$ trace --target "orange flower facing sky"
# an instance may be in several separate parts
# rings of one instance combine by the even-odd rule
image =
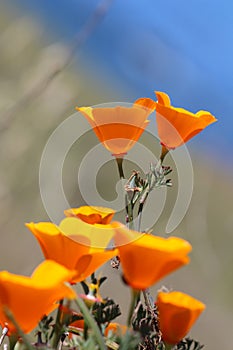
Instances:
[[[68,217],[63,220],[59,227],[54,224],[49,222],[33,223],[26,224],[37,239],[40,245],[46,259],[51,259],[67,267],[67,268],[76,270],[76,275],[72,278],[72,282],[78,282],[86,278],[102,265],[113,257],[118,253],[117,249],[106,249],[108,245],[115,233],[115,227],[121,226],[117,222],[109,224],[90,224],[76,217]],[[80,212],[87,222],[90,218],[91,223],[98,210],[97,206],[93,210],[93,217],[91,207],[82,207],[77,209],[72,209],[68,212],[75,213]],[[100,208],[99,212],[105,212],[102,216],[106,216],[110,215],[110,210],[106,209]],[[99,216],[97,215],[97,221],[99,221]]]
[[[157,91],[155,91],[158,100],[156,104],[156,117],[158,129],[158,132],[161,144],[168,149],[172,149],[176,148],[189,140],[208,126],[217,120],[210,112],[200,110],[195,114],[188,111],[184,109],[171,106],[170,99],[166,93]]]
[[[143,290],[151,286],[165,276],[189,262],[188,254],[191,250],[191,245],[186,241],[180,238],[172,237],[167,239],[154,236],[150,234],[144,234],[129,230],[125,228],[118,228],[115,238],[115,243],[118,248],[125,281],[134,289],[139,290]]]
[[[103,145],[108,150],[114,155],[118,157],[124,156],[134,145],[137,140],[138,140],[149,122],[147,118],[153,112],[154,108],[148,101],[152,100],[144,98],[140,100],[140,103],[136,103],[131,107],[116,106],[111,108],[106,108],[76,107],[77,110],[83,114],[91,125],[98,138]]]
[[[105,225],[110,223],[115,213],[115,211],[109,208],[98,207],[88,206],[81,206],[83,207],[76,208],[72,208],[64,211],[65,215],[68,217],[76,217],[87,223],[92,224],[101,224]]]
[[[156,304],[158,308],[159,314],[159,319],[160,329],[162,333],[162,337],[165,342],[169,344],[176,344],[184,338],[187,334],[198,317],[205,308],[204,304],[196,299],[186,294],[175,291],[170,292],[159,292],[157,298]]]
[[[4,308],[8,309],[12,312],[15,319],[23,331],[27,333],[34,329],[42,317],[46,314],[48,314],[58,306],[57,302],[61,299],[66,298],[72,299],[76,296],[73,290],[63,283],[70,280],[74,274],[74,272],[69,270],[53,261],[47,260],[40,264],[34,272],[31,277],[28,277],[12,274],[6,271],[0,272],[0,324],[3,328],[6,322],[10,334],[15,332],[14,326],[5,314]]]

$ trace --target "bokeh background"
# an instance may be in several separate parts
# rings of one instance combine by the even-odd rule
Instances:
[[[2,0],[0,4],[0,139],[1,157],[0,180],[0,268],[14,273],[29,274],[43,258],[36,241],[24,226],[24,222],[49,220],[41,200],[39,184],[39,164],[46,141],[54,129],[66,118],[73,113],[76,105],[92,105],[112,101],[131,102],[142,96],[153,97],[153,90],[166,91],[171,97],[174,105],[181,106],[194,112],[200,109],[210,110],[218,119],[218,123],[213,125],[188,143],[194,171],[194,189],[191,203],[185,218],[173,233],[189,240],[193,246],[191,264],[155,286],[154,291],[163,285],[189,293],[207,304],[207,308],[190,334],[206,345],[206,349],[232,350],[233,309],[232,250],[233,242],[232,229],[233,225],[232,204],[233,192],[232,121],[233,19],[233,6],[230,0],[221,3],[209,0],[128,1],[66,0],[49,1],[21,0]],[[88,150],[97,143],[95,135],[89,135],[87,139],[75,146],[64,167],[64,187],[71,205],[78,206],[84,203],[77,185],[77,165]],[[121,284],[119,274],[106,266],[102,270],[110,276],[103,292],[115,298],[126,310],[129,291]],[[116,167],[113,162],[106,165],[98,176],[98,181],[106,185],[102,195],[108,197],[117,181]],[[174,187],[169,191],[167,206],[155,227],[156,232],[165,236],[165,227],[178,190]],[[128,163],[125,171],[130,175],[133,165]],[[172,177],[175,185],[176,177],[175,171]]]

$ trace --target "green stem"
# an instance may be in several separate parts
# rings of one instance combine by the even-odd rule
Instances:
[[[85,320],[89,328],[92,329],[94,335],[99,346],[100,350],[105,350],[107,349],[104,342],[103,336],[102,336],[98,326],[97,325],[85,304],[82,299],[79,298],[75,300],[75,302],[79,308],[82,313]]]
[[[163,144],[162,146],[160,158],[161,162],[161,166],[165,157],[169,151],[169,149],[167,149]]]
[[[120,178],[123,179],[125,179],[123,168],[123,159],[125,158],[118,157],[114,158],[116,159],[117,164]]]
[[[9,349],[12,350],[13,350],[18,340],[18,338],[16,334],[11,334],[9,337]]]
[[[9,320],[14,326],[16,330],[16,332],[22,339],[24,343],[28,350],[34,350],[34,349],[28,337],[22,330],[16,321],[13,315],[13,314],[8,308],[4,307],[4,313]],[[15,334],[14,333],[14,337],[13,334],[10,338],[10,349],[13,350],[17,341],[17,338]]]
[[[127,326],[130,327],[131,327],[131,322],[134,311],[138,301],[140,295],[140,291],[139,290],[131,289],[131,300],[130,307],[127,320]]]
[[[148,289],[147,289],[143,291],[143,295],[144,297],[145,303],[149,311],[152,316],[156,316],[154,310],[155,312],[155,308],[154,301],[150,294],[150,290]]]
[[[62,323],[62,312],[63,300],[64,299],[60,300],[59,305],[57,312],[55,324],[51,335],[52,340],[51,341],[51,345],[53,349],[56,349],[59,343],[61,335],[62,335],[63,324]]]
[[[127,216],[127,221],[126,219],[129,228],[132,229],[134,229],[133,222],[133,210],[132,203],[128,201],[128,197],[126,192],[125,199],[125,205]],[[125,179],[125,177],[123,169],[123,162],[124,158],[122,157],[117,157],[116,155],[116,159],[115,157],[117,163],[120,179]]]
[[[142,213],[144,206],[145,203],[149,194],[149,193],[148,189],[145,195],[143,195],[143,200],[144,201],[140,202],[138,210],[138,232],[142,231],[141,230],[141,227]]]
[[[133,216],[133,207],[131,202],[127,202],[126,210],[127,212],[128,218],[127,225],[128,223],[128,228],[132,230],[134,229]],[[127,198],[127,193],[126,196]]]
[[[84,340],[87,340],[88,338],[88,326],[85,320],[84,319],[84,323],[83,336]]]
[[[173,345],[166,343],[164,343],[165,347],[165,350],[172,350],[173,346]]]

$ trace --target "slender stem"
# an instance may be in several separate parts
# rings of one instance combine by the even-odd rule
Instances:
[[[84,323],[83,336],[84,340],[87,340],[88,338],[88,326],[85,320],[84,319]]]
[[[148,190],[143,199],[143,202],[140,202],[138,210],[138,232],[142,231],[141,230],[141,225],[142,213],[144,206],[145,203],[149,194],[149,192]]]
[[[133,289],[131,289],[131,300],[130,307],[127,320],[127,326],[129,327],[131,326],[131,322],[134,311],[138,301],[139,295],[140,297],[140,291]]]
[[[145,303],[149,311],[152,316],[156,316],[157,318],[157,315],[155,313],[155,307],[153,298],[151,296],[150,291],[151,290],[147,289],[143,291],[143,295],[144,297]]]
[[[133,216],[133,207],[131,202],[129,202],[128,201],[127,205],[126,209],[127,207],[128,218],[128,222],[127,222],[129,229],[133,230],[134,229]],[[127,197],[127,194],[126,195]]]
[[[120,178],[123,179],[125,179],[123,168],[123,159],[125,158],[121,157],[123,158],[119,157],[114,158],[116,159],[117,164]]]
[[[144,297],[145,303],[150,313],[154,316],[154,303],[153,299],[150,294],[150,290],[148,289],[147,289],[143,291],[143,295]],[[140,202],[138,213],[138,230],[140,233],[141,227],[141,220],[143,208],[149,193],[149,191],[141,204]]]
[[[163,144],[162,146],[160,158],[161,162],[161,166],[165,157],[169,151],[169,149],[167,149]]]
[[[75,300],[75,302],[81,311],[86,322],[89,328],[92,329],[94,335],[99,346],[100,350],[105,350],[107,349],[105,345],[104,340],[99,329],[97,325],[85,304],[82,299],[79,298]]]
[[[173,345],[166,343],[164,343],[165,347],[165,350],[172,350],[173,346]]]
[[[4,339],[8,332],[8,328],[6,327],[5,326],[2,330],[2,334],[0,338],[0,347]]]
[[[59,306],[57,312],[55,324],[51,335],[52,340],[51,341],[52,348],[56,349],[59,343],[61,335],[62,335],[62,308],[64,300],[62,298],[59,303]]]
[[[58,350],[62,350],[63,343],[64,342],[60,341],[59,342],[57,349]]]
[[[135,228],[133,226],[133,208],[132,203],[128,200],[128,196],[126,192],[125,199],[125,205],[127,217],[126,218],[126,222],[129,228],[131,229]],[[123,161],[124,159],[125,158],[116,156],[116,158],[115,158],[117,163],[120,179],[125,179],[125,177],[123,169]]]
[[[141,230],[141,226],[142,216],[143,204],[141,204],[139,205],[138,216],[138,224],[137,231],[140,232]]]
[[[9,336],[9,348],[10,350],[14,350],[14,348],[18,340],[18,337],[14,334],[13,334]]]
[[[28,337],[22,330],[16,321],[13,315],[13,314],[8,308],[4,307],[4,313],[9,320],[14,326],[18,335],[21,337],[24,343],[28,350],[34,350],[34,349]],[[12,337],[10,340],[10,349],[13,350],[15,345],[17,341],[16,335],[12,336]]]

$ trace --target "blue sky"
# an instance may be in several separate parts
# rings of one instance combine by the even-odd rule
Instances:
[[[82,49],[81,58],[85,58],[92,69],[102,73],[105,77],[109,75],[109,83],[122,87],[122,96],[127,102],[142,96],[153,97],[153,90],[159,90],[168,92],[174,105],[185,107],[194,112],[200,109],[210,110],[219,120],[218,125],[211,126],[209,130],[199,136],[201,144],[206,141],[206,147],[214,147],[217,153],[229,155],[233,142],[232,134],[233,128],[232,116],[233,104],[232,94],[233,90],[233,4],[232,0],[226,0],[221,2],[208,0],[146,0],[142,1],[128,0],[115,0],[112,5],[106,17]],[[31,12],[35,17],[44,22],[44,30],[50,32],[54,38],[69,43],[100,1],[94,0],[60,0],[52,1],[20,0],[20,6],[22,10]],[[19,4],[16,0],[9,0],[14,5]]]

